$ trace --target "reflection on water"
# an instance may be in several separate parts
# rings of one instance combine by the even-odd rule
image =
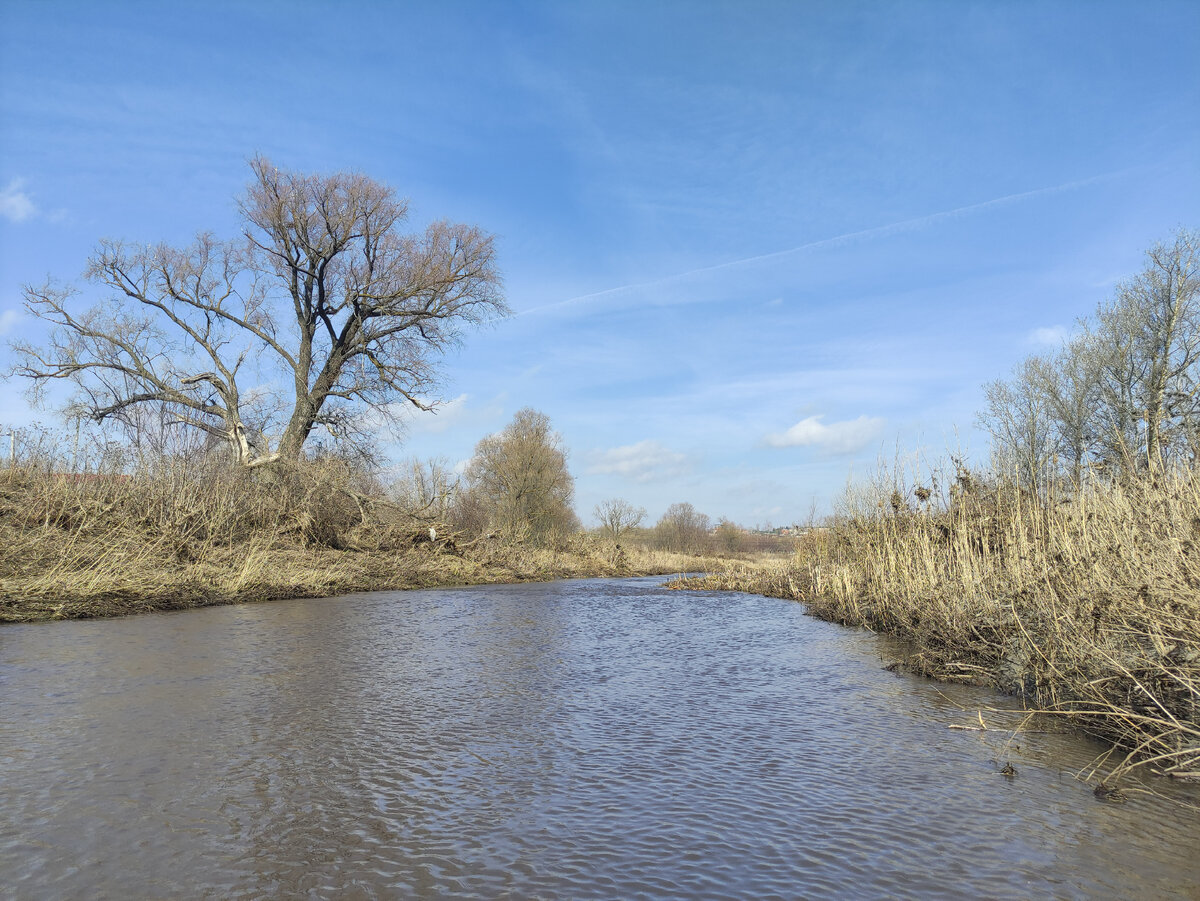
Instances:
[[[1200,803],[1197,789],[1154,781],[1124,805],[1099,803],[1074,777],[1099,746],[1068,736],[961,732],[947,728],[1002,700],[983,690],[941,685],[884,671],[882,639],[812,620],[796,604],[744,595],[667,592],[644,579],[387,593],[0,630],[0,895],[15,897],[568,897],[1162,897],[1195,895],[1200,881],[1200,816],[1179,802]],[[997,774],[1005,760],[1019,769],[1015,780]]]

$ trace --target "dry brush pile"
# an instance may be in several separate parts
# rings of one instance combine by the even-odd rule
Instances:
[[[936,505],[927,489],[897,487],[858,497],[838,525],[806,534],[789,566],[771,572],[730,574],[709,579],[706,586],[739,589],[802,600],[816,616],[902,636],[913,642],[912,669],[938,678],[988,684],[1024,697],[1031,707],[1053,713],[1112,743],[1121,753],[1111,762],[1116,775],[1135,765],[1177,777],[1200,777],[1200,471],[1184,470],[1120,484],[1094,484],[1080,491],[1040,497],[1008,484],[987,483],[960,468],[947,501]]]

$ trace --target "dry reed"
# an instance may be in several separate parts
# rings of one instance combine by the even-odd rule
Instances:
[[[912,642],[911,669],[940,679],[989,684],[1025,698],[1032,707],[1064,718],[1113,745],[1111,780],[1136,765],[1179,778],[1200,777],[1200,471],[1180,471],[1126,484],[1094,483],[1079,491],[1037,496],[1009,484],[989,484],[959,468],[948,497],[939,505],[924,486],[904,487],[896,478],[852,499],[838,524],[806,533],[789,565],[766,571],[731,571],[687,584],[746,591],[801,600],[818,617],[898,635]]]
[[[54,461],[42,458],[0,471],[0,622],[92,617],[291,597],[319,597],[354,591],[539,580],[591,576],[694,572],[708,568],[705,560],[632,548],[618,556],[608,544],[578,535],[549,548],[490,538],[466,539],[447,526],[414,516],[386,498],[352,467],[331,460],[268,472],[248,472],[200,461],[161,460],[132,474],[98,468],[64,475]],[[428,539],[431,524],[438,538]]]

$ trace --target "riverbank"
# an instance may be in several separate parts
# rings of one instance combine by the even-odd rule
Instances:
[[[465,537],[444,524],[417,519],[381,497],[368,496],[327,470],[299,470],[271,480],[179,467],[137,475],[62,475],[31,469],[0,470],[0,623],[102,617],[289,598],[320,597],[361,591],[522,582],[601,576],[669,574],[713,569],[723,562],[635,547],[620,549],[585,535],[571,536],[549,547],[507,542],[500,536]]]
[[[105,617],[284,599],[334,596],[353,592],[547,581],[572,578],[672,574],[710,569],[728,562],[656,552],[629,551],[623,562],[616,562],[601,547],[551,550],[500,547],[456,555],[433,546],[425,549],[359,552],[273,543],[208,555],[202,560],[185,563],[166,559],[150,560],[139,554],[135,567],[126,566],[130,555],[106,547],[83,551],[75,560],[85,568],[56,566],[43,573],[15,572],[8,564],[0,581],[0,623]],[[87,569],[86,558],[93,557],[99,565]]]
[[[961,471],[946,505],[934,508],[924,488],[897,489],[856,505],[839,525],[805,534],[791,563],[771,569],[732,569],[679,583],[677,587],[737,590],[802,601],[819,618],[900,636],[916,650],[903,664],[915,672],[943,680],[989,685],[1024,698],[1031,707],[1063,718],[1112,744],[1114,751],[1104,763],[1113,778],[1134,765],[1177,778],[1200,778],[1200,473],[1180,472],[1126,485],[1098,485],[1066,495],[1039,499],[1010,486],[988,485]]]

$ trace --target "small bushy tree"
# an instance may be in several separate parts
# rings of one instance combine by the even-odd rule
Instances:
[[[574,481],[567,467],[567,453],[546,415],[530,408],[519,410],[505,430],[480,440],[466,471],[468,490],[465,506],[475,508],[490,525],[512,539],[545,543],[578,529],[578,521],[573,510]]]
[[[745,543],[743,530],[737,524],[726,518],[720,518],[715,530],[715,538],[718,546],[723,553],[732,555],[742,551]]]
[[[708,533],[710,526],[709,516],[698,512],[690,503],[677,503],[670,506],[655,526],[655,543],[662,549],[675,552],[694,553],[705,549],[708,543]]]

